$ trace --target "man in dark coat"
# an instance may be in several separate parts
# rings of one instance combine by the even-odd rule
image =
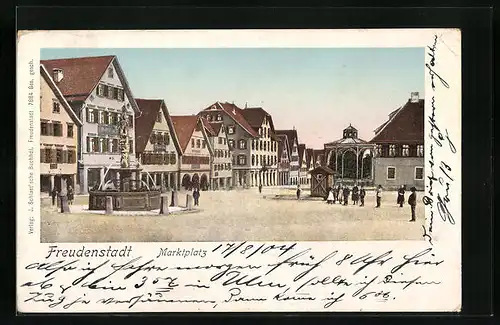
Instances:
[[[364,206],[364,201],[366,194],[366,192],[363,185],[362,184],[360,191],[360,206]]]
[[[353,205],[357,205],[359,198],[359,190],[357,184],[355,184],[352,190],[352,195]]]
[[[57,204],[56,203],[56,200],[55,202],[58,192],[55,186],[54,186],[51,192],[52,204],[53,205]]]
[[[416,220],[415,210],[416,206],[416,199],[417,201],[416,194],[416,188],[414,187],[411,188],[411,193],[408,199],[408,204],[410,205],[411,209],[411,219],[408,221],[412,222],[415,222]]]
[[[296,193],[297,199],[298,200],[300,199],[301,189],[300,190],[300,185],[297,185],[297,189]]]
[[[376,208],[380,208],[381,206],[382,190],[382,186],[380,185],[378,185],[376,192]]]
[[[397,204],[399,204],[400,207],[404,207],[403,206],[405,199],[404,200],[405,190],[404,185],[400,185],[402,186],[398,189]]]
[[[262,193],[262,184],[260,183],[258,187],[259,193]]]
[[[196,206],[200,205],[199,204],[199,199],[200,195],[199,188],[195,188],[193,192],[194,204]]]
[[[350,192],[349,188],[346,185],[343,190],[344,205],[348,205],[348,200]]]

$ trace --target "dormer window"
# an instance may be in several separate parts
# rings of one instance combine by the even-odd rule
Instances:
[[[162,121],[162,111],[160,110],[157,115],[156,121],[157,123],[161,123]]]
[[[217,114],[216,120],[218,121],[222,121],[222,115],[221,114]]]
[[[108,78],[114,78],[114,71],[112,67],[109,67],[108,70]]]
[[[228,134],[234,134],[235,132],[235,127],[233,125],[229,125],[231,126],[228,126]]]
[[[389,148],[389,156],[394,157],[396,154],[396,146],[394,145],[390,145]]]

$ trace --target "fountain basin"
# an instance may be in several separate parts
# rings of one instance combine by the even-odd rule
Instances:
[[[113,205],[113,210],[118,211],[148,211],[155,210],[160,208],[161,192],[153,190],[151,191],[133,191],[129,192],[109,191],[89,191],[89,210],[106,210],[106,197],[112,197]]]

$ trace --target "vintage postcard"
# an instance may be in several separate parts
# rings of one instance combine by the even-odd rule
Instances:
[[[461,311],[461,33],[454,29],[388,29],[384,30],[349,30],[19,31],[17,47],[17,304],[19,313],[142,312],[346,312]]]

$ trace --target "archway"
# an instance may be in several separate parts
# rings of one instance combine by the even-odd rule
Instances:
[[[202,174],[200,184],[200,188],[203,190],[208,190],[208,178],[206,174]]]
[[[356,179],[357,175],[356,176],[357,166],[357,158],[356,153],[351,149],[347,149],[342,155],[342,176],[343,178],[347,178]]]
[[[185,174],[182,179],[181,185],[187,190],[188,189],[191,187],[191,177],[187,174]]]
[[[200,178],[198,174],[194,174],[192,177],[191,182],[192,187],[195,188],[199,188],[200,186]]]

